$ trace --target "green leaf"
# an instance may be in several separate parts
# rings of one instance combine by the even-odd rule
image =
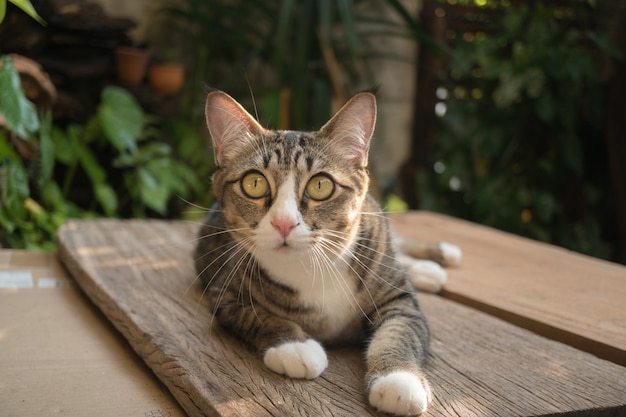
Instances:
[[[104,169],[99,164],[97,160],[94,155],[89,148],[83,147],[78,149],[78,157],[81,165],[87,174],[93,186],[100,184],[105,182],[106,178],[106,173]]]
[[[39,135],[39,149],[41,165],[41,174],[38,180],[40,186],[44,185],[51,179],[55,161],[54,154],[54,145],[51,138],[52,120],[52,115],[51,111],[47,111],[44,115]]]
[[[68,129],[67,134],[56,126],[52,128],[52,140],[54,144],[54,153],[57,160],[66,165],[70,165],[77,160],[77,150],[76,152],[77,143],[74,139],[78,132],[71,125]]]
[[[60,210],[65,202],[64,198],[60,189],[56,182],[49,182],[42,187],[41,191],[43,202],[47,205],[52,207],[56,210]]]
[[[0,68],[0,111],[4,116],[6,122],[9,129],[14,132],[21,138],[26,140],[31,139],[32,135],[39,127],[39,121],[36,110],[35,105],[25,97],[21,84],[20,78],[15,70],[11,61],[6,55],[2,59],[2,68]]]
[[[15,151],[10,141],[6,136],[2,130],[0,130],[0,155],[3,159],[0,159],[0,166],[2,166],[3,161],[6,159],[20,160],[18,155]]]
[[[21,9],[32,18],[41,24],[45,26],[47,24],[36,11],[29,0],[8,0],[12,3]],[[5,4],[4,0],[0,2],[1,3]],[[1,17],[0,21],[2,21]]]
[[[150,170],[144,167],[140,167],[137,171],[141,185],[150,188],[159,188],[159,183]]]
[[[4,20],[6,13],[6,1],[4,0],[0,0],[0,23]]]
[[[101,99],[101,103],[98,109],[98,116],[105,136],[116,149],[121,152],[127,151],[134,152],[137,150],[137,143],[144,127],[144,114],[140,106],[132,95],[121,87],[110,87],[104,88]]]
[[[6,191],[8,200],[22,201],[30,195],[30,190],[27,171],[17,161],[9,159],[4,165],[4,169],[6,170]]]
[[[17,225],[13,217],[9,212],[7,207],[4,205],[0,205],[0,237],[5,231],[12,235],[14,234],[14,231]]]
[[[140,193],[142,202],[149,208],[155,211],[160,214],[164,215],[167,210],[167,204],[170,195],[169,190],[165,187],[149,187],[144,184],[140,184]]]
[[[116,213],[118,206],[118,201],[117,196],[115,192],[112,187],[105,183],[99,183],[95,184],[94,191],[96,199],[99,203],[107,216],[112,216]]]
[[[171,149],[169,145],[165,143],[152,143],[142,147],[137,151],[136,158],[136,163],[139,164],[145,163],[156,159],[167,158],[171,153]]]

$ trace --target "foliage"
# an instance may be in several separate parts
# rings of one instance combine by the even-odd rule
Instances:
[[[54,232],[70,217],[125,216],[145,217],[150,214],[166,215],[173,200],[186,197],[201,187],[194,170],[177,159],[173,153],[171,145],[162,140],[160,132],[127,91],[117,87],[109,87],[103,90],[97,113],[85,126],[71,124],[65,130],[53,125],[50,112],[38,116],[33,106],[23,95],[18,77],[8,59],[4,58],[0,78],[0,107],[9,127],[8,133],[0,135],[0,154],[2,158],[0,169],[0,224],[2,228],[0,239],[13,247],[38,248],[54,248]],[[13,144],[25,139],[29,146],[38,152],[38,158],[31,160],[21,157]],[[7,103],[14,103],[16,107],[7,107]]]
[[[198,86],[206,83],[227,91],[237,97],[245,97],[252,89],[257,97],[257,110],[261,119],[278,128],[308,129],[319,126],[329,118],[335,104],[343,104],[348,91],[373,83],[373,77],[368,78],[366,49],[363,42],[366,37],[379,36],[395,36],[404,29],[384,17],[370,18],[361,17],[358,12],[361,5],[379,3],[371,0],[262,0],[251,2],[239,0],[188,0],[178,1],[165,0],[160,10],[168,21],[167,39],[171,42],[170,32],[182,37],[181,48],[189,48],[183,55],[192,57],[190,76],[192,96],[191,108],[200,109]],[[409,14],[398,0],[388,0],[385,4],[397,13]],[[418,31],[420,27],[413,22],[413,30]]]
[[[40,24],[45,25],[44,21],[38,14],[34,8],[29,0],[8,0],[11,3],[17,6],[32,18],[39,22]],[[6,12],[7,0],[1,0],[0,1],[0,24],[4,20]]]
[[[608,253],[602,243],[595,209],[602,203],[599,187],[589,180],[585,160],[590,151],[599,146],[604,105],[604,87],[600,71],[602,60],[614,51],[603,33],[593,30],[592,22],[577,20],[578,25],[556,18],[557,9],[539,4],[534,7],[509,7],[493,34],[478,36],[471,42],[461,39],[456,43],[450,66],[451,79],[447,79],[443,95],[449,95],[433,160],[435,174],[420,178],[422,208],[442,211],[512,232],[555,243],[589,254],[605,257]]]

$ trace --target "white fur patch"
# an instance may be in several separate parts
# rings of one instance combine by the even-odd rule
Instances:
[[[415,415],[425,412],[428,404],[428,395],[426,390],[419,378],[410,372],[402,371],[397,371],[380,377],[376,378],[371,385],[369,395],[369,403],[381,411],[398,415]]]
[[[462,256],[462,251],[459,246],[444,242],[440,242],[440,248],[442,252],[444,260],[444,264],[447,266],[453,266],[457,265],[461,262]]]
[[[328,366],[328,362],[326,354],[322,346],[316,341],[311,338],[304,342],[290,342],[268,349],[263,358],[265,365],[273,371],[280,374],[284,374],[292,378],[298,378],[313,379],[320,375]]]
[[[398,261],[404,265],[407,270],[409,279],[416,289],[427,292],[435,293],[439,292],[447,281],[447,272],[436,262],[428,260],[420,260],[404,255],[398,255]]]

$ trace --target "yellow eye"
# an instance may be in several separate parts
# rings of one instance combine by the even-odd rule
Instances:
[[[241,188],[244,193],[249,197],[254,199],[258,199],[266,196],[269,192],[269,185],[267,179],[263,175],[258,172],[250,172],[243,177],[241,181]]]
[[[331,178],[323,174],[319,174],[311,178],[308,183],[306,187],[306,191],[309,197],[314,200],[321,201],[327,199],[332,195],[334,191],[335,185]]]

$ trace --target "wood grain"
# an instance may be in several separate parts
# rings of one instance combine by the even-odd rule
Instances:
[[[361,353],[355,348],[329,348],[329,368],[318,378],[311,381],[291,380],[266,370],[256,355],[246,346],[211,322],[211,313],[194,278],[191,254],[197,225],[156,221],[99,221],[71,221],[58,232],[59,256],[85,292],[129,341],[132,346],[166,385],[190,416],[365,416],[377,414],[366,403],[361,380],[363,372]],[[420,301],[431,323],[433,333],[432,352],[426,369],[433,386],[435,397],[428,416],[526,416],[562,414],[569,416],[595,415],[614,416],[626,414],[626,369],[567,346],[541,337],[475,310],[433,295],[420,295]]]
[[[461,267],[449,269],[449,279],[441,295],[445,297],[484,311],[547,337],[558,340],[626,367],[626,267],[574,253],[558,247],[526,239],[471,223],[428,212],[413,212],[392,217],[393,226],[406,237],[430,240],[444,240],[462,247],[464,254]]]

